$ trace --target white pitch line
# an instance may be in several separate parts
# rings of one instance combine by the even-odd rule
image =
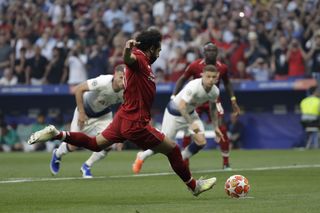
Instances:
[[[320,164],[315,164],[311,165],[299,165],[279,166],[265,167],[249,168],[233,169],[230,171],[226,171],[221,169],[207,170],[192,171],[193,174],[197,174],[213,172],[231,172],[252,171],[261,171],[272,170],[291,169],[312,168],[320,168]],[[26,178],[10,178],[2,180],[0,180],[0,184],[16,183],[35,182],[53,181],[74,180],[84,180],[84,178],[80,177],[63,177],[43,178],[30,177]],[[162,176],[173,175],[176,173],[170,172],[163,172],[161,173],[150,173],[134,175],[126,175],[104,176],[99,176],[92,178],[94,179],[115,178],[145,177],[158,176]]]

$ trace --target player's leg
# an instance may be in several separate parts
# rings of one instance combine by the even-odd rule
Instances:
[[[86,134],[79,132],[60,131],[56,129],[53,125],[49,125],[43,129],[36,132],[32,134],[28,140],[28,144],[42,143],[53,140],[59,140],[78,147],[82,147],[88,149],[92,151],[100,151],[113,144],[113,142],[109,141],[100,134],[99,135],[95,137],[91,137]]]
[[[165,135],[173,140],[174,140],[175,137],[177,132],[177,124],[176,117],[178,116],[174,116],[169,113],[167,109],[166,109],[164,113],[162,125],[162,131]],[[138,152],[135,160],[132,166],[132,169],[135,174],[137,174],[141,171],[143,163],[151,156],[155,154],[155,153],[153,150],[149,149],[146,150],[141,152]]]
[[[224,111],[220,101],[216,103],[217,108],[219,123],[219,128],[225,140],[224,141],[219,143],[223,162],[223,169],[230,170],[229,158],[230,148],[230,140],[227,133],[227,128],[223,119],[224,119]]]
[[[189,134],[184,134],[182,141],[182,147],[183,149],[187,147],[191,142],[191,135]]]
[[[144,131],[139,131],[139,133],[135,135],[131,136],[137,140],[131,140],[135,143],[142,149],[150,148],[156,152],[159,152],[167,156],[171,166],[174,171],[188,187],[192,192],[193,196],[197,196],[201,193],[210,189],[214,186],[216,182],[216,178],[212,178],[204,180],[195,180],[192,176],[188,166],[184,163],[180,150],[178,146],[174,141],[170,139],[153,127],[148,124],[144,129]]]
[[[90,119],[84,129],[84,132],[89,134],[92,135],[98,135],[98,133],[102,132],[106,126],[110,126],[109,125],[112,121],[112,112],[109,113],[104,115],[98,118],[94,118]],[[82,165],[80,169],[81,173],[84,178],[91,178],[93,177],[91,171],[92,166],[97,162],[105,158],[110,150],[111,150],[111,147],[107,147],[107,148],[99,152],[93,152],[90,156]]]
[[[214,177],[207,179],[203,179],[201,178],[197,180],[192,177],[191,173],[189,168],[182,158],[182,156],[179,148],[177,144],[176,144],[170,139],[166,137],[165,137],[162,143],[155,147],[154,149],[157,153],[158,152],[162,153],[167,156],[168,159],[173,170],[188,187],[194,196],[197,196],[203,192],[204,192],[210,189],[214,186],[216,182],[216,178]]]
[[[194,119],[197,124],[199,127],[200,131],[197,133],[196,133],[189,129],[190,134],[191,134],[193,139],[191,143],[182,151],[182,156],[184,160],[190,158],[201,150],[206,144],[205,131],[204,126],[198,115],[195,114],[193,115],[195,119]]]
[[[59,145],[60,146],[52,151],[52,156],[50,162],[50,170],[52,174],[53,175],[57,175],[60,170],[61,163],[62,161],[62,157],[70,152],[72,152],[77,149],[77,147],[66,143],[64,142],[63,142]]]
[[[232,168],[230,168],[229,160],[230,150],[230,140],[227,134],[227,126],[226,128],[225,124],[221,124],[220,126],[219,124],[219,128],[223,135],[225,140],[224,142],[220,142],[220,148],[223,161],[223,169],[224,169],[228,170]]]
[[[72,145],[62,142],[59,146],[59,147],[53,150],[51,159],[50,164],[50,170],[52,174],[53,175],[57,175],[60,169],[61,164],[63,156],[68,154],[70,152],[76,151],[77,147]],[[70,131],[75,132],[79,132],[80,130],[77,123],[78,121],[78,112],[77,107],[74,112],[74,113],[70,128]]]
[[[110,150],[111,150],[111,147],[109,147],[99,152],[93,152],[90,156],[82,165],[80,169],[83,178],[92,178],[93,176],[91,172],[91,169],[94,164],[99,161],[105,158]]]

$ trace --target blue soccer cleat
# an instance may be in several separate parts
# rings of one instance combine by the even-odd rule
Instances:
[[[93,178],[93,176],[92,176],[90,167],[85,163],[84,163],[81,168],[80,170],[82,174],[82,177],[85,178]]]
[[[50,168],[52,175],[57,175],[60,169],[60,166],[61,158],[58,158],[56,155],[56,153],[57,149],[54,149],[52,153],[52,157],[50,163]]]

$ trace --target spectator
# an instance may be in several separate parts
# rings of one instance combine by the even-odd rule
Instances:
[[[250,80],[253,78],[247,73],[246,68],[246,66],[244,62],[242,61],[238,61],[237,66],[236,65],[238,72],[237,70],[237,74],[236,72],[232,77],[233,80]]]
[[[44,73],[43,80],[43,84],[61,84],[66,82],[66,76],[63,76],[64,70],[64,58],[62,54],[63,49],[55,47],[53,50],[53,59],[51,60],[50,61],[46,68],[45,75]]]
[[[93,78],[103,74],[107,74],[108,72],[108,61],[109,49],[106,43],[105,39],[103,35],[98,35],[96,44],[92,46],[92,51],[89,57],[88,62],[88,79]]]
[[[123,32],[119,32],[114,38],[112,43],[113,45],[113,49],[110,54],[109,56],[109,60],[110,70],[114,70],[115,67],[120,64],[123,63],[122,52],[123,48],[123,44],[124,44],[126,39],[127,39]]]
[[[70,23],[72,20],[72,11],[70,5],[64,0],[55,0],[54,4],[49,7],[49,9],[48,13],[52,20],[52,23],[55,25],[62,21],[68,23]]]
[[[255,81],[266,81],[270,80],[271,74],[271,70],[270,70],[268,65],[264,59],[259,57],[260,58],[257,58],[255,62],[247,68],[247,72],[252,76]]]
[[[2,146],[3,150],[8,151],[23,151],[23,147],[22,143],[21,143],[17,133],[14,129],[10,127],[5,123],[1,123],[0,140],[0,144],[2,144]]]
[[[40,38],[39,37],[36,41],[36,45],[40,47],[42,50],[42,55],[46,57],[49,61],[50,60],[52,59],[52,55],[53,49],[56,45],[56,39],[52,37],[52,31],[48,26],[44,31]]]
[[[26,50],[23,46],[20,50],[20,58],[15,60],[14,69],[14,75],[16,75],[18,79],[18,84],[26,84],[27,74],[27,70],[26,72],[27,66],[26,54]]]
[[[238,62],[243,61],[243,62],[245,61],[244,54],[247,44],[241,40],[240,35],[241,34],[236,33],[235,35],[234,33],[234,38],[229,49],[226,52],[226,54],[230,63],[229,65],[232,77],[233,76],[237,76],[239,71],[237,67]]]
[[[12,86],[17,84],[18,80],[18,78],[13,74],[12,70],[8,67],[6,68],[5,68],[3,77],[1,78],[0,79],[0,86]]]
[[[305,64],[306,54],[302,48],[301,49],[301,45],[297,39],[293,39],[289,47],[289,49],[287,53],[288,67],[288,76],[291,77],[301,77],[305,75]]]
[[[309,52],[308,53],[308,59],[311,59],[311,73],[313,74],[317,74],[315,75],[320,76],[320,30],[319,30],[315,33],[314,38],[314,42]]]
[[[164,70],[159,67],[155,70],[155,77],[156,83],[165,83],[166,81],[166,75]]]
[[[250,47],[246,48],[244,57],[245,57],[249,66],[253,64],[259,57],[264,58],[267,56],[267,50],[262,46],[258,43],[258,38],[256,33],[254,32],[249,32],[248,34],[249,46]]]
[[[41,49],[39,46],[35,46],[35,55],[27,61],[27,66],[26,70],[27,74],[27,84],[35,85],[39,85],[43,84],[43,79],[47,65],[48,65],[48,61],[41,53]]]
[[[13,65],[13,51],[9,44],[8,43],[5,34],[2,32],[0,32],[0,77],[4,76],[3,75],[4,69],[8,67]]]
[[[279,40],[279,44],[277,48],[273,52],[271,65],[274,72],[274,79],[277,80],[283,80],[288,78],[288,63],[286,55],[287,55],[288,48],[287,39],[285,36],[281,36]]]
[[[82,47],[80,43],[77,43],[71,52],[70,52],[68,57],[65,62],[65,67],[66,69],[64,70],[63,79],[66,79],[67,75],[68,77],[68,84],[73,85],[75,85],[84,81],[87,80],[87,73],[86,66],[88,58],[86,54],[81,51]]]
[[[114,24],[114,19],[118,19],[122,24],[125,19],[125,16],[121,10],[119,10],[118,2],[116,1],[110,1],[109,3],[109,7],[104,13],[102,19],[106,27],[108,27],[110,30],[113,26]]]
[[[170,81],[175,82],[177,81],[184,72],[186,68],[188,65],[188,63],[181,47],[176,47],[174,53],[175,51],[175,54],[169,62],[168,66],[170,75]]]

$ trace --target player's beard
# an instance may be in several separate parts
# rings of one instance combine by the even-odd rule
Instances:
[[[150,64],[152,64],[156,61],[158,57],[154,55],[151,55],[149,59],[150,60]]]

